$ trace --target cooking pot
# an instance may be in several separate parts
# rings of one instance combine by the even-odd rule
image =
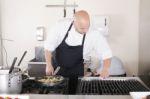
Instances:
[[[16,67],[15,66],[15,62],[16,64],[17,57],[15,57],[12,64],[10,68],[3,68],[5,67],[4,65],[2,69],[1,67],[0,70],[0,83],[1,81],[0,86],[0,95],[1,93],[6,94],[17,94],[21,92],[22,88],[22,81],[23,83],[22,77],[23,73],[20,68]],[[19,67],[23,59],[27,52],[28,51],[25,51],[18,64]]]
[[[15,68],[17,69],[14,69],[12,73],[9,73],[9,69],[1,69],[0,72],[0,95],[1,93],[6,94],[17,94],[21,92],[22,88],[22,72],[18,70],[20,69]]]

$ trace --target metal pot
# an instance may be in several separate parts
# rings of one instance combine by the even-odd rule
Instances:
[[[9,74],[8,72],[8,74],[4,73],[5,74],[0,74],[0,95],[1,93],[6,94],[17,94],[21,92],[22,88],[22,72],[20,71],[16,71]]]
[[[1,69],[0,67],[0,95],[1,93],[6,94],[17,94],[21,92],[22,88],[22,81],[23,83],[22,77],[23,73],[20,68],[16,68],[15,65],[17,58],[18,57],[15,57],[12,64],[10,68],[6,68],[4,65]],[[27,52],[28,51],[25,51],[18,64],[19,67],[23,59]]]

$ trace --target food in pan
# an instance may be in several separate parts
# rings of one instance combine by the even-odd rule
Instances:
[[[47,76],[45,77],[38,80],[38,81],[43,83],[46,84],[57,83],[63,80],[63,77],[61,76]]]

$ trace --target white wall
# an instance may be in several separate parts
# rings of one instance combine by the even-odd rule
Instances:
[[[26,50],[29,51],[28,52],[24,62],[23,63],[24,66],[27,66],[27,62],[34,57],[34,47],[38,45],[43,45],[43,42],[37,42],[36,39],[36,27],[39,26],[43,26],[46,28],[46,32],[48,32],[48,30],[59,18],[63,17],[63,9],[61,8],[46,8],[45,5],[48,4],[56,4],[63,3],[63,0],[1,0],[2,2],[2,32],[5,38],[12,39],[14,40],[14,42],[10,42],[6,41],[4,43],[8,53],[8,62],[10,65],[12,61],[14,56],[20,57],[25,49]],[[91,15],[108,15],[110,18],[110,35],[108,39],[108,41],[112,49],[113,53],[113,55],[120,57],[123,61],[128,74],[132,75],[132,74],[136,75],[138,70],[138,28],[139,0],[76,0],[76,3],[79,5],[78,10],[81,9],[87,10]],[[69,16],[73,15],[72,14],[72,9],[68,9]],[[73,3],[74,0],[68,0],[69,3]]]

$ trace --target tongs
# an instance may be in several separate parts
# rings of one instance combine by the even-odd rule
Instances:
[[[60,70],[60,66],[58,66],[55,70],[53,74],[54,77],[58,72]]]
[[[51,85],[51,86],[55,83],[51,83],[50,79],[51,77],[55,77],[59,70],[60,70],[60,66],[58,66],[55,70],[52,76],[47,76],[47,81],[48,79],[47,85]]]

